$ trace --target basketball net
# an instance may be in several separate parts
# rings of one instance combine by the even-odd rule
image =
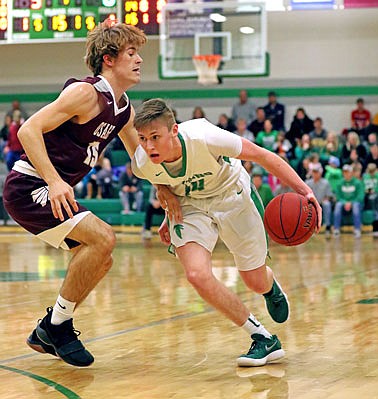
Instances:
[[[193,63],[196,69],[198,76],[198,83],[205,86],[218,84],[219,82],[218,78],[217,73],[222,57],[221,55],[215,54],[209,55],[195,55],[192,57]]]

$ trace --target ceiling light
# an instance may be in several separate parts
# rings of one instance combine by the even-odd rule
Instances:
[[[214,21],[215,22],[224,22],[228,19],[225,16],[218,13],[211,13],[210,15],[210,19]]]
[[[239,31],[244,34],[253,34],[255,31],[256,30],[252,27],[248,26],[243,26],[239,28]]]

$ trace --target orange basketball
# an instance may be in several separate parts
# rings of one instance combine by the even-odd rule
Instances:
[[[301,244],[305,242],[311,237],[315,230],[317,225],[317,215],[315,207],[308,201],[306,197],[296,193],[286,193],[277,196],[269,202],[265,210],[264,219],[264,225],[269,236],[273,241],[286,246],[293,246]]]

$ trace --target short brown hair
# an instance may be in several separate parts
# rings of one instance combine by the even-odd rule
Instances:
[[[165,101],[159,98],[151,99],[144,102],[137,108],[134,119],[134,126],[137,130],[149,124],[155,120],[161,118],[166,122],[168,129],[171,129],[174,124],[176,123],[173,111],[167,104]]]
[[[134,45],[138,48],[145,44],[147,40],[146,36],[143,31],[136,27],[120,23],[112,24],[110,21],[107,20],[97,25],[96,28],[89,32],[87,36],[86,49],[86,53],[84,59],[88,68],[92,71],[95,76],[99,75],[102,71],[103,55],[109,55],[113,57],[117,57],[120,51],[130,44]]]

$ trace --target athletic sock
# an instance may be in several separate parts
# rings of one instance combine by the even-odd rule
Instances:
[[[266,338],[270,338],[272,335],[265,328],[255,317],[251,312],[246,322],[242,325],[242,327],[250,336],[253,334],[260,334],[266,337]]]
[[[74,302],[69,301],[65,299],[61,296],[59,295],[53,309],[51,320],[51,324],[57,325],[61,324],[65,321],[71,319],[73,316],[73,314],[76,303]]]

